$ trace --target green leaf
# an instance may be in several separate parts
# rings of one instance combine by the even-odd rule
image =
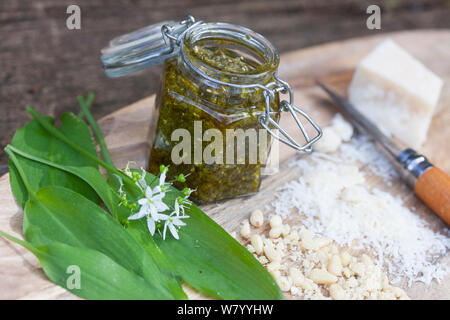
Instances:
[[[69,172],[81,178],[93,188],[99,195],[103,201],[117,219],[119,221],[126,220],[130,215],[130,211],[127,209],[118,205],[120,200],[117,192],[112,189],[98,170],[87,167],[82,167],[62,166],[41,158],[32,156],[23,151],[8,145],[5,150],[13,153],[15,159],[22,157]],[[156,244],[145,228],[145,233],[138,230],[131,231],[130,234],[136,239],[145,244],[144,248],[158,266],[161,273],[165,274],[169,280],[169,285],[176,296],[183,299],[185,294],[179,291],[183,290],[179,287],[178,282],[167,259]]]
[[[192,217],[186,220],[187,226],[180,229],[180,241],[169,238],[164,242],[158,235],[151,238],[144,219],[135,221],[130,221],[127,230],[156,261],[161,270],[172,271],[181,276],[184,281],[206,294],[225,299],[278,299],[282,298],[281,292],[272,277],[256,259],[249,252],[197,207],[193,206],[186,212]],[[116,191],[119,187],[118,180],[113,178],[109,181],[112,187],[101,185],[96,181],[96,175],[91,173],[87,170],[66,166],[61,168],[77,175],[91,185],[99,194],[105,204],[109,201],[121,211],[120,216],[127,217],[131,213],[123,207],[118,207],[119,199]],[[168,200],[167,205],[172,206],[176,197],[182,194],[172,187],[166,196]],[[159,180],[147,172],[146,178],[148,183],[154,183]],[[138,194],[137,190],[130,190],[129,195]],[[45,161],[44,159],[32,158],[36,160]],[[17,154],[24,156],[23,152]],[[116,199],[111,201],[109,197]],[[16,152],[20,151],[12,149]]]
[[[134,273],[130,272],[107,256],[97,251],[85,248],[76,247],[61,243],[54,243],[38,246],[32,244],[18,239],[0,231],[0,235],[24,247],[33,253],[39,260],[46,274],[53,282],[80,297],[88,299],[162,299],[161,293],[158,289],[148,282]],[[68,281],[71,283],[70,277],[74,275],[69,267],[74,266],[79,267],[80,275],[80,289],[76,288],[68,287]]]
[[[98,170],[98,166],[96,162],[81,155],[66,144],[48,133],[36,120],[32,120],[23,127],[17,130],[14,136],[11,144],[15,147],[25,150],[32,155],[48,159],[62,165],[69,165],[77,167],[88,167]],[[73,190],[83,195],[92,201],[98,202],[98,197],[94,191],[81,179],[73,175],[21,157],[19,160],[33,190],[37,190],[44,186],[53,185],[62,186]],[[83,145],[86,151],[95,156],[96,156],[96,150],[89,129],[85,123],[69,113],[65,113],[61,118],[62,123],[57,130],[78,144]],[[12,190],[18,202],[19,202],[23,208],[29,197],[28,193],[16,171],[15,166],[10,162],[10,181]],[[49,117],[43,117],[48,124],[53,125],[53,119]]]
[[[191,217],[183,221],[187,224],[179,230],[179,241],[169,236],[164,241],[161,236],[155,234],[154,239],[169,261],[174,270],[184,281],[205,294],[224,299],[283,299],[283,295],[276,282],[273,278],[255,257],[199,208],[192,204],[185,212]],[[127,230],[132,233],[139,234],[149,233],[143,220],[130,221]],[[176,198],[183,194],[171,186],[170,191],[166,193],[165,202],[172,209]],[[147,173],[145,178],[148,184],[154,184],[159,181],[152,174]],[[147,237],[137,238],[145,249]]]
[[[76,194],[72,195],[70,190],[59,191],[58,187],[47,187],[38,191],[36,195],[37,200],[30,199],[25,208],[24,233],[28,240],[35,244],[41,244],[56,241],[62,242],[72,245],[80,245],[98,250],[112,257],[118,254],[116,262],[125,261],[124,268],[129,263],[138,263],[138,266],[134,265],[134,271],[149,267],[156,274],[149,274],[150,278],[155,277],[161,277],[166,283],[173,295],[178,299],[185,299],[186,296],[174,274],[170,271],[167,260],[148,233],[144,235],[148,238],[146,251],[136,243],[117,221],[111,218],[99,207]],[[13,152],[15,161],[23,157],[73,174],[85,180],[100,196],[106,205],[117,215],[128,217],[130,213],[128,209],[118,206],[120,196],[107,183],[102,174],[96,169],[89,167],[82,167],[62,166],[45,159],[29,155],[25,152],[9,145],[6,152]],[[119,235],[126,236],[134,245],[134,251],[126,246],[127,242],[121,243],[125,240],[116,241]],[[109,235],[113,243],[99,243],[96,233],[100,233],[100,238]],[[101,211],[100,215],[105,217],[100,217],[97,223],[91,223],[99,209]],[[128,249],[132,252],[138,250],[139,256],[130,257]],[[80,207],[86,206],[87,210],[79,211]],[[107,224],[102,225],[102,221],[106,219]],[[102,245],[112,247],[104,249]],[[159,269],[154,270],[155,263]],[[117,254],[114,249],[114,243],[117,250]],[[142,255],[147,255],[143,261]],[[59,206],[52,205],[56,202]],[[135,249],[137,244],[140,249]]]
[[[73,175],[79,178],[86,183],[98,194],[113,217],[117,217],[119,221],[125,217],[129,217],[129,211],[122,207],[116,206],[120,201],[118,192],[112,189],[106,181],[104,177],[97,168],[89,167],[91,166],[78,166],[62,165],[45,158],[33,155],[21,149],[8,145],[5,150],[11,151],[17,155],[16,159],[23,159],[40,164],[42,166],[47,166],[51,169],[54,170],[58,169],[67,174]],[[10,168],[16,170],[14,164],[10,160]]]
[[[197,207],[193,206],[186,213],[192,217],[186,221],[188,225],[180,230],[180,241],[170,238],[164,241],[156,236],[154,240],[147,236],[148,232],[146,225],[142,220],[130,222],[127,230],[149,253],[160,252],[151,249],[154,241],[156,240],[163,254],[167,257],[168,265],[180,275],[183,280],[204,293],[217,297],[227,299],[283,299],[281,291],[272,277],[258,261],[243,247]],[[46,130],[73,148],[104,167],[109,173],[122,174],[115,168],[86,152],[46,123],[42,121],[42,117],[34,111],[30,110],[32,114]],[[134,195],[137,201],[137,189],[124,177],[125,186],[128,196]],[[166,204],[171,206],[176,197],[182,193],[171,187],[169,194],[173,193],[173,200]],[[108,179],[114,190],[118,190],[117,179]],[[153,175],[147,174],[146,178],[148,182],[157,181]]]
[[[29,200],[25,207],[24,224],[23,228],[26,239],[35,245],[43,245],[55,242],[61,242],[72,246],[89,248],[100,252],[106,255],[126,269],[135,273],[150,283],[160,291],[161,299],[172,297],[171,291],[177,299],[187,298],[179,283],[172,278],[161,273],[155,262],[139,244],[124,228],[101,208],[77,193],[61,187],[50,186],[41,189],[36,193],[36,197]]]
[[[100,148],[100,151],[105,162],[114,168],[114,164],[111,158],[102,134],[100,129],[97,123],[93,117],[89,110],[89,105],[93,102],[94,96],[93,92],[89,92],[86,102],[82,96],[78,96],[77,99],[82,110],[81,112],[85,115],[92,130],[95,136],[101,138],[97,138],[97,141]]]

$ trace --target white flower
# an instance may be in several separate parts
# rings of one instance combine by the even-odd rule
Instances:
[[[190,201],[185,198],[178,197],[175,202],[174,207],[174,213],[178,216],[185,216],[185,213],[186,205],[190,205],[191,203],[191,201]]]
[[[165,184],[166,174],[168,170],[168,168],[166,167],[161,174],[160,177],[159,181],[161,182],[159,184],[160,186]]]
[[[152,236],[154,235],[156,228],[156,221],[149,215],[147,215],[147,226],[149,231]]]
[[[146,189],[148,186],[147,181],[146,183],[145,179],[141,178],[143,179],[137,180],[139,181],[135,184],[139,185],[137,186],[141,188],[141,190],[146,190]]]
[[[145,179],[146,173],[146,171],[142,168],[141,167],[142,173],[142,175],[141,175],[139,180],[135,183],[143,190],[146,190],[147,186],[148,186]]]
[[[178,240],[179,239],[178,232],[176,227],[181,227],[187,225],[180,219],[186,218],[190,218],[187,216],[179,216],[175,215],[175,212],[173,212],[169,215],[161,214],[160,217],[161,220],[165,220],[166,221],[164,225],[163,234],[163,239],[165,240],[167,228],[169,228],[170,231],[174,238]]]
[[[160,221],[160,216],[159,212],[163,212],[170,209],[163,201],[164,195],[165,194],[154,192],[148,185],[145,190],[145,197],[138,200],[138,204],[141,205],[139,212],[133,215],[128,218],[130,220],[135,220],[143,218],[145,216],[147,216],[147,223],[150,233],[153,235],[155,231],[155,222]]]
[[[123,168],[123,172],[128,176],[131,178],[132,177],[132,173],[130,169],[129,168],[130,164],[134,164],[136,162],[132,161],[128,161],[126,166],[124,170]]]
[[[158,192],[165,194],[166,190],[167,192],[167,186],[170,184],[165,182],[166,176],[166,174],[168,170],[168,168],[165,168],[162,173],[161,173],[159,178],[159,182],[158,186],[155,187],[155,190]]]
[[[118,175],[117,174],[113,174],[113,176],[114,176],[118,179],[119,183],[119,194],[122,194],[123,192],[123,186],[124,186],[122,178]]]
[[[166,176],[168,168],[162,166],[160,176],[154,179],[159,179],[159,183],[153,188],[149,186],[145,180],[146,172],[142,168],[142,175],[135,171],[130,171],[128,164],[123,172],[132,179],[135,184],[141,189],[145,196],[137,201],[140,206],[139,211],[127,218],[130,220],[137,220],[146,217],[148,230],[153,237],[157,228],[164,220],[163,237],[165,241],[167,230],[168,228],[175,239],[179,240],[178,229],[186,224],[181,220],[190,217],[185,214],[185,209],[193,203],[187,199],[192,191],[189,188],[188,192],[183,192],[184,197],[178,197],[175,201],[174,210],[169,215],[162,213],[170,209],[163,201],[167,191],[170,192],[169,187],[172,182],[166,182]],[[135,203],[129,203],[123,190],[124,185],[120,176],[116,176],[120,183],[119,192],[121,199],[120,205],[124,205],[131,210],[135,210]],[[161,234],[161,229],[157,231]]]

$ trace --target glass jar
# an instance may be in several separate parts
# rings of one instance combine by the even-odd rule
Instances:
[[[102,59],[108,75],[115,77],[159,63],[164,62],[165,66],[160,89],[156,97],[157,123],[149,159],[149,171],[157,174],[161,165],[170,165],[169,179],[175,178],[181,173],[185,174],[187,186],[195,190],[191,197],[203,203],[252,194],[258,191],[264,166],[270,149],[272,136],[300,151],[311,152],[311,146],[321,135],[320,128],[302,111],[292,105],[293,95],[290,86],[276,75],[280,57],[272,44],[262,36],[244,27],[223,23],[211,23],[197,22],[190,16],[179,23],[167,22],[151,26],[113,40],[109,48],[105,49]],[[290,111],[305,136],[306,144],[300,145],[277,125],[282,111]],[[310,138],[296,114],[299,113],[309,121],[317,131],[316,137]],[[279,99],[282,93],[289,93],[289,101]]]

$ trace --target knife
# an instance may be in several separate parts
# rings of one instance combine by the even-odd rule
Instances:
[[[385,152],[395,166],[400,175],[414,191],[416,195],[448,225],[450,225],[450,178],[445,172],[431,164],[426,157],[409,148],[403,148],[385,135],[381,131],[377,126],[360,112],[346,99],[336,93],[318,80],[317,83],[332,99],[340,107],[349,115],[352,122],[358,130],[374,138],[377,143]]]

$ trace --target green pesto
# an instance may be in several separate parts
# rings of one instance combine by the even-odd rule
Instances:
[[[186,184],[191,188],[196,190],[192,195],[193,199],[201,203],[206,203],[251,194],[258,191],[261,178],[261,170],[264,159],[258,158],[257,163],[249,164],[248,153],[244,164],[237,164],[236,157],[232,164],[226,164],[225,155],[223,157],[224,164],[218,164],[194,163],[194,121],[202,121],[202,133],[211,128],[220,130],[224,139],[223,149],[225,153],[226,129],[255,129],[257,133],[262,127],[259,123],[258,117],[264,112],[264,98],[261,89],[238,89],[227,86],[220,86],[212,87],[197,75],[193,75],[180,67],[180,60],[172,59],[165,62],[165,71],[161,88],[156,103],[159,114],[154,141],[150,156],[149,171],[156,174],[161,164],[170,164],[170,179],[175,178],[180,173],[187,175]],[[251,61],[237,55],[231,50],[219,48],[208,48],[197,45],[187,54],[192,54],[202,63],[214,69],[223,71],[230,74],[255,74],[261,72],[261,67]],[[180,142],[171,140],[172,131],[181,128],[186,129],[190,132],[192,139],[190,164],[183,163],[178,165],[173,164],[171,157],[172,148]],[[278,122],[279,117],[279,102],[277,97],[270,107],[277,113],[271,116]],[[258,147],[268,153],[270,142],[270,135],[265,145],[259,140]],[[202,150],[212,142],[202,141]],[[271,82],[274,78],[270,78],[267,82]]]

